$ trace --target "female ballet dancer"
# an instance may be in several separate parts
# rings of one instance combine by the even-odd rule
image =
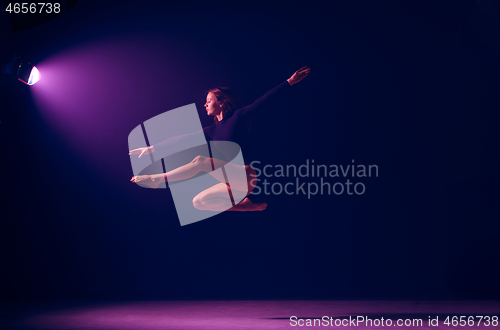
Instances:
[[[233,211],[261,211],[267,207],[267,203],[252,203],[248,196],[255,187],[256,179],[256,174],[254,169],[247,165],[244,166],[248,182],[232,184],[230,188],[219,171],[214,171],[214,168],[220,168],[228,163],[219,159],[202,156],[197,156],[189,163],[167,172],[153,175],[141,175],[132,177],[131,182],[147,185],[155,189],[163,182],[183,180],[188,179],[202,171],[207,172],[217,179],[219,183],[199,193],[193,200],[194,207],[201,210],[220,211],[228,210]],[[214,116],[215,125],[203,128],[203,132],[211,141],[231,141],[243,146],[248,140],[248,123],[251,118],[261,106],[265,102],[304,79],[310,73],[310,68],[305,66],[298,70],[288,79],[261,97],[250,105],[238,109],[236,100],[227,88],[216,88],[209,91],[206,97],[206,102],[204,106],[208,115]],[[138,154],[140,158],[155,151],[155,146],[139,148],[129,151],[129,155]],[[233,200],[227,198],[229,190],[229,196],[242,201],[235,205]],[[157,149],[161,144],[169,141],[167,140],[156,145]]]

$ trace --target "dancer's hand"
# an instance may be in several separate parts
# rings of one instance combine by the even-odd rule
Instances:
[[[144,155],[150,154],[154,152],[154,147],[152,146],[148,147],[146,147],[134,149],[129,151],[129,155],[135,154],[139,154],[138,158],[140,158]]]
[[[311,69],[306,66],[305,66],[298,70],[287,80],[291,86],[292,85],[295,84],[299,82],[303,79],[309,74]]]

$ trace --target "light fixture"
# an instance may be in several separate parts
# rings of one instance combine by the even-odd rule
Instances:
[[[36,83],[40,78],[39,72],[37,68],[29,62],[25,64],[21,63],[19,67],[19,69],[18,80],[28,85],[32,85]]]
[[[5,66],[3,71],[14,79],[16,79],[28,85],[32,85],[36,83],[40,78],[40,74],[38,69],[31,63],[26,61],[22,61],[20,57],[13,55]]]

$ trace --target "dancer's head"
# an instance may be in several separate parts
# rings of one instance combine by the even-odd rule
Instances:
[[[208,91],[206,99],[205,107],[208,115],[214,116],[215,125],[218,121],[217,115],[222,114],[223,118],[239,107],[239,103],[233,92],[229,88],[225,87],[217,87]]]

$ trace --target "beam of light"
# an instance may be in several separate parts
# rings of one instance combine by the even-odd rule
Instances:
[[[95,41],[72,48],[41,60],[36,65],[44,77],[30,89],[37,108],[46,125],[51,126],[56,135],[69,146],[73,153],[88,162],[96,164],[100,167],[116,168],[118,162],[116,158],[120,156],[128,157],[126,142],[131,128],[156,114],[164,112],[166,107],[175,108],[170,104],[194,102],[196,95],[191,92],[188,100],[177,101],[180,95],[186,94],[193,74],[186,63],[192,61],[170,41],[142,35],[133,37],[116,38],[109,40]],[[161,83],[155,78],[159,76],[166,77]],[[178,66],[187,68],[179,71]],[[155,64],[151,71],[151,63]]]

